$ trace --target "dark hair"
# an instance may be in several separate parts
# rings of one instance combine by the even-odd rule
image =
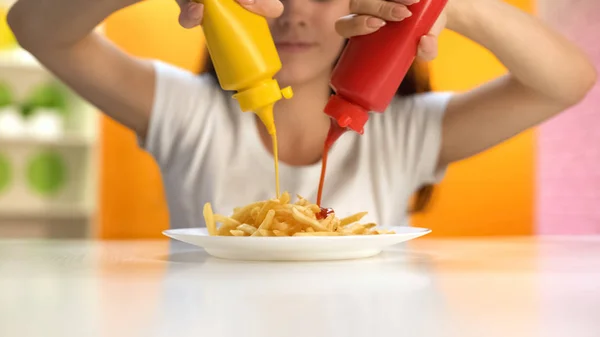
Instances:
[[[431,91],[428,65],[420,61],[416,60],[411,66],[396,93],[397,96],[408,96]],[[411,213],[416,213],[424,211],[430,205],[434,190],[434,186],[430,184],[423,186],[416,192],[411,205],[410,210]],[[211,61],[210,57],[207,56],[203,69],[205,73],[211,76],[216,82],[217,78],[216,71]]]

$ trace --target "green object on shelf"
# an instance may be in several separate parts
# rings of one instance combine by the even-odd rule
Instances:
[[[4,155],[0,154],[0,193],[2,193],[9,185],[11,181],[12,177],[12,172],[10,163],[8,159]]]
[[[56,193],[65,185],[66,179],[66,166],[61,155],[57,153],[48,151],[37,154],[29,161],[27,169],[27,177],[29,186],[36,192],[43,195],[51,195]]]
[[[36,88],[30,94],[23,103],[21,107],[22,114],[26,117],[31,115],[35,110],[39,108],[53,109],[66,114],[68,104],[67,101],[67,91],[57,83],[51,82],[52,83],[47,83]]]
[[[12,91],[10,87],[7,83],[3,82],[0,82],[0,108],[11,105],[14,103],[14,99]]]

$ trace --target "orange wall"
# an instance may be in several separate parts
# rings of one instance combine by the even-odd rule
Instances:
[[[480,156],[455,165],[449,170],[447,178],[439,185],[431,212],[415,217],[415,225],[434,229],[434,235],[475,235],[532,234],[533,220],[533,164],[534,134],[529,132]],[[167,227],[167,214],[159,172],[149,156],[137,149],[133,135],[112,121],[104,118],[102,125],[103,131],[103,163],[101,179],[100,236],[104,238],[148,238],[161,237],[160,231]],[[171,1],[150,0],[122,11],[109,18],[106,23],[107,35],[123,48],[136,55],[162,59],[195,71],[202,60],[201,30],[185,31],[177,26],[177,6]],[[503,73],[504,69],[490,53],[461,37],[446,31],[440,41],[440,57],[432,65],[434,88],[441,90],[461,90],[469,88]],[[509,2],[528,11],[532,10],[532,0],[513,0]]]
[[[452,166],[449,170],[446,178],[438,188],[430,212],[415,217],[414,222],[415,226],[432,228],[434,235],[446,236],[453,235],[528,235],[533,233],[534,192],[534,133],[529,131],[483,154]],[[491,53],[455,33],[447,31],[442,34],[440,42],[440,57],[431,64],[434,88],[438,90],[464,90],[491,79],[506,71]],[[529,12],[533,12],[533,0],[509,0],[508,2]]]
[[[162,238],[161,230],[168,227],[168,217],[159,170],[150,156],[138,149],[133,133],[104,116],[102,123],[102,157],[100,211],[100,238]],[[105,28],[107,36],[130,53],[144,57],[161,59],[196,72],[203,61],[203,37],[200,29],[186,30],[180,28],[177,22],[178,11],[174,1],[150,0],[121,11],[107,19]]]

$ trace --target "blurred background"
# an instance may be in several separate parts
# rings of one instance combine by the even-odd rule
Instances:
[[[149,155],[138,149],[133,133],[97,113],[95,109],[64,88],[28,54],[19,49],[6,24],[6,11],[14,0],[0,0],[0,237],[55,237],[119,239],[144,238],[162,238],[161,231],[169,226],[159,170]],[[584,102],[566,113],[479,156],[452,166],[444,182],[438,186],[432,206],[428,212],[414,216],[415,226],[432,228],[435,236],[526,235],[547,234],[579,234],[600,233],[600,129],[600,90],[597,86]],[[177,23],[178,10],[174,1],[149,0],[112,15],[99,29],[122,48],[135,55],[163,60],[197,72],[205,57],[201,29],[183,30]],[[440,57],[430,65],[433,87],[437,90],[464,90],[502,74],[505,70],[490,52],[449,31],[442,33]],[[593,0],[508,0],[511,4],[539,16],[585,49],[600,67],[600,45],[597,40],[600,29],[600,2]]]

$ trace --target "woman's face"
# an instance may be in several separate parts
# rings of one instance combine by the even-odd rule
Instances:
[[[282,86],[302,84],[322,76],[329,76],[333,65],[340,53],[344,40],[335,30],[335,21],[349,13],[349,0],[282,0],[285,8],[282,16],[276,19],[269,20],[269,24],[283,67],[276,77]]]

